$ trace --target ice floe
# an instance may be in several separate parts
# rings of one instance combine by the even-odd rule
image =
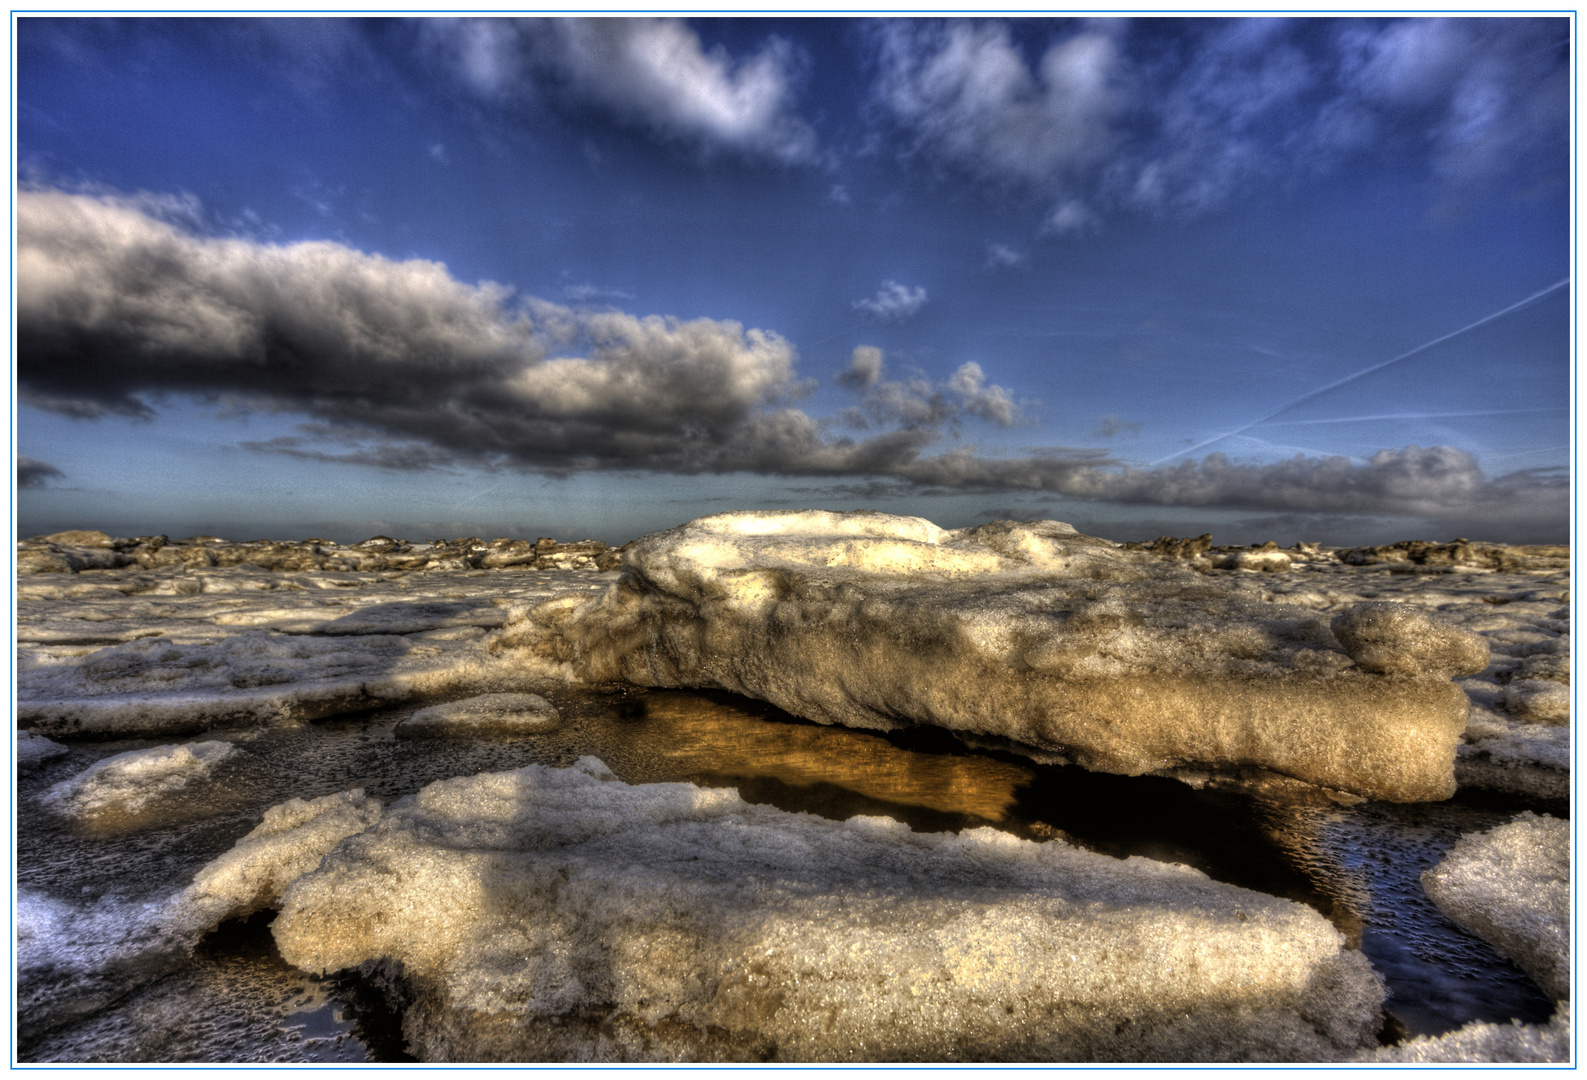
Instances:
[[[44,798],[49,804],[72,816],[88,816],[111,811],[135,815],[149,804],[209,778],[214,767],[239,752],[232,744],[218,740],[183,745],[163,746],[120,753],[99,761],[82,772],[51,787]]]
[[[69,753],[69,748],[43,736],[24,730],[16,733],[15,752],[15,760],[19,769],[32,769],[47,761]]]
[[[1059,842],[1033,843],[990,829],[923,835],[891,820],[860,817],[842,823],[745,803],[733,791],[678,784],[624,785],[594,758],[566,770],[538,766],[435,783],[388,808],[378,822],[344,840],[285,892],[273,931],[283,958],[310,972],[379,967],[400,973],[409,994],[404,1035],[424,1060],[1311,1060],[1335,1058],[1373,1043],[1384,990],[1370,967],[1320,915],[1298,904],[1213,882],[1189,867],[1093,854]]]
[[[990,736],[1095,770],[1135,775],[1186,768],[1263,769],[1323,786],[1402,802],[1446,798],[1456,789],[1452,765],[1468,717],[1466,697],[1448,678],[1488,666],[1482,638],[1422,612],[1372,602],[1325,616],[1311,608],[1277,603],[1243,580],[1209,578],[1146,552],[1129,551],[1056,522],[1003,523],[949,532],[920,519],[870,513],[742,512],[708,517],[630,544],[619,584],[595,600],[551,602],[520,614],[496,639],[499,648],[570,663],[586,678],[658,686],[715,687],[763,699],[806,719],[880,730],[927,723],[978,737]]]
[[[1525,971],[1554,999],[1569,997],[1571,969],[1570,822],[1526,812],[1512,822],[1481,834],[1464,836],[1437,866],[1422,874],[1423,887],[1450,920],[1486,940]]]
[[[399,738],[445,737],[458,735],[535,733],[555,727],[561,720],[556,708],[542,696],[525,694],[486,694],[421,709],[397,725],[393,733]]]

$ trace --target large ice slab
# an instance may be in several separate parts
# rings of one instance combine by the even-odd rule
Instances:
[[[1488,662],[1484,640],[1423,611],[1375,602],[1328,611],[1273,602],[1252,581],[1269,575],[1208,575],[1144,551],[1130,551],[1057,522],[1000,523],[949,532],[921,519],[871,513],[743,512],[704,518],[630,544],[619,582],[596,600],[556,600],[519,614],[496,638],[496,647],[571,663],[585,678],[658,686],[716,687],[766,700],[808,720],[877,729],[928,723],[978,737],[994,737],[1096,770],[1133,775],[1181,769],[1264,769],[1319,785],[1396,801],[1442,800],[1454,792],[1453,758],[1467,719],[1467,698],[1449,677],[1481,670]]]
[[[1571,968],[1570,865],[1570,822],[1526,812],[1510,823],[1483,833],[1463,836],[1439,864],[1422,874],[1424,890],[1453,922],[1488,941],[1530,975],[1546,993],[1557,999],[1569,997]]]
[[[536,767],[438,782],[388,808],[379,822],[345,839],[285,892],[273,930],[282,957],[312,973],[354,968],[400,975],[410,996],[403,1031],[414,1052],[427,1061],[646,1060],[1330,1060],[1373,1044],[1383,992],[1375,973],[1321,916],[1302,905],[1212,881],[1189,867],[1094,854],[1058,842],[1034,843],[990,829],[924,835],[885,818],[838,822],[744,803],[734,791],[679,783],[627,785],[587,757],[570,770]]]

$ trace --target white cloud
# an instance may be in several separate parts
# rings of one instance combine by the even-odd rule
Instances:
[[[1062,31],[1032,63],[1002,21],[891,22],[874,35],[877,72],[872,94],[906,153],[1001,189],[1015,189],[1052,200],[1044,232],[1084,233],[1117,212],[1192,214],[1214,209],[1252,193],[1300,185],[1368,160],[1423,172],[1443,194],[1524,188],[1568,175],[1569,88],[1568,21],[1556,18],[1434,18],[1321,20],[1239,18],[1083,25],[1079,31]]]
[[[987,254],[985,264],[985,269],[1013,269],[1023,267],[1028,261],[1028,257],[1025,253],[1006,245],[999,243],[990,243],[987,247]]]
[[[980,20],[939,25],[901,21],[888,24],[880,36],[880,72],[875,93],[894,120],[912,135],[915,148],[968,173],[993,182],[1015,181],[1046,187],[1060,184],[1105,160],[1115,146],[1111,121],[1120,103],[1114,84],[1120,58],[1110,31],[1089,29],[1050,46],[1034,73],[1027,66],[1004,23]]]
[[[917,314],[927,301],[927,292],[923,286],[908,287],[892,280],[886,280],[874,296],[855,301],[852,306],[858,311],[885,322],[901,322]]]
[[[662,138],[681,140],[706,151],[724,151],[791,164],[809,164],[818,160],[818,141],[813,128],[795,111],[795,85],[802,62],[789,43],[772,36],[752,55],[735,59],[720,47],[706,49],[696,31],[682,20],[666,18],[566,18],[515,20],[487,18],[434,21],[425,25],[426,46],[482,98],[503,102],[540,97],[553,86],[577,101],[598,106],[619,119],[642,126]]]

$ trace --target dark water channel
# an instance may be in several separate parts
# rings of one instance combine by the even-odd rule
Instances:
[[[15,918],[35,936],[17,988],[20,1061],[356,1062],[405,1060],[398,1018],[355,980],[314,979],[286,965],[275,952],[266,914],[224,926],[192,956],[141,957],[129,964],[94,952],[133,911],[170,895],[257,824],[265,808],[292,797],[311,798],[356,787],[389,802],[436,780],[539,763],[562,767],[593,753],[626,782],[686,781],[737,788],[748,801],[840,819],[859,814],[887,815],[925,832],[991,825],[1034,839],[1059,838],[1113,856],[1138,855],[1195,866],[1214,878],[1316,907],[1365,952],[1390,987],[1391,1032],[1437,1035],[1473,1020],[1547,1022],[1554,1008],[1533,983],[1485,943],[1450,924],[1423,894],[1418,878],[1461,834],[1501,825],[1524,808],[1565,817],[1564,806],[1462,795],[1442,804],[1400,805],[1270,797],[1191,787],[1170,779],[1113,777],[968,748],[941,731],[886,736],[810,724],[748,699],[691,691],[543,690],[563,713],[560,729],[520,738],[398,740],[391,729],[412,707],[298,727],[208,734],[242,749],[211,777],[133,817],[76,824],[42,806],[37,797],[51,785],[114,753],[161,744],[159,739],[86,744],[18,779]]]

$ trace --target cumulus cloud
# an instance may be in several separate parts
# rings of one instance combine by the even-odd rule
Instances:
[[[395,261],[325,241],[272,245],[245,238],[204,236],[153,210],[159,200],[23,189],[17,196],[16,328],[18,385],[23,399],[38,408],[88,419],[114,414],[150,417],[162,395],[182,394],[313,418],[297,435],[245,444],[249,449],[315,460],[405,470],[466,466],[562,473],[606,468],[681,473],[748,471],[771,475],[884,480],[923,489],[1033,492],[1112,503],[1461,519],[1565,521],[1569,488],[1562,473],[1535,470],[1487,479],[1470,454],[1446,447],[1385,449],[1365,463],[1302,456],[1271,464],[1240,464],[1220,455],[1160,468],[1127,468],[1100,449],[1048,447],[1000,458],[942,442],[972,418],[1007,428],[1021,418],[1013,396],[969,362],[938,383],[920,375],[890,378],[880,349],[857,347],[838,382],[861,396],[852,415],[870,431],[865,438],[833,437],[831,421],[814,418],[792,404],[810,386],[796,375],[794,347],[777,333],[731,322],[573,308],[515,294],[499,283],[459,283],[439,262]],[[20,459],[18,484],[49,479],[51,466]]]
[[[1118,139],[1112,122],[1122,102],[1116,82],[1120,57],[1113,34],[1105,29],[1084,30],[1048,47],[1034,71],[1026,64],[1005,23],[994,21],[935,23],[900,21],[886,24],[879,36],[879,74],[875,92],[888,114],[911,135],[912,149],[988,181],[1063,185],[1106,160]]]
[[[16,483],[18,488],[35,489],[46,487],[48,480],[63,478],[65,474],[50,463],[26,456],[19,456],[16,460]]]
[[[1568,175],[1570,23],[1562,18],[1415,18],[1392,20],[1209,19],[1090,24],[1059,32],[1040,54],[1027,56],[1001,21],[891,23],[873,37],[878,72],[872,92],[880,113],[899,136],[903,152],[1003,189],[1019,189],[1050,200],[1043,231],[1060,235],[1092,231],[1111,212],[1194,213],[1225,205],[1233,198],[1341,171],[1368,158],[1419,169],[1448,194],[1530,186]]]
[[[852,305],[855,310],[884,322],[901,322],[917,314],[927,301],[927,293],[924,287],[919,286],[912,288],[891,280],[883,282],[874,296],[857,300]]]
[[[435,21],[424,28],[428,46],[480,97],[504,103],[543,96],[550,89],[574,102],[592,105],[665,139],[679,139],[705,150],[720,150],[791,164],[810,164],[818,159],[818,142],[813,128],[796,114],[794,101],[801,60],[789,42],[771,36],[757,53],[736,59],[719,46],[707,50],[696,31],[682,20],[661,18],[508,20],[491,18]]]
[[[942,384],[917,375],[898,380],[884,378],[884,353],[871,345],[854,348],[849,368],[837,375],[838,384],[863,393],[861,404],[845,416],[854,427],[898,425],[907,430],[934,429],[955,424],[965,416],[974,416],[1005,428],[1015,425],[1021,414],[1008,390],[998,385],[986,385],[984,371],[974,361],[963,364]]]

